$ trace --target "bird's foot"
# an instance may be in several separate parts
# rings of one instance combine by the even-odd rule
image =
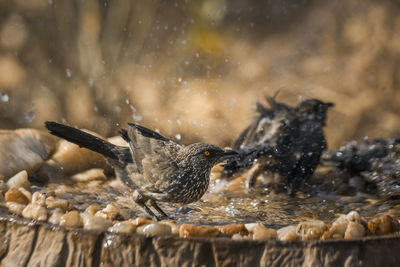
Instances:
[[[155,200],[150,200],[150,204],[154,209],[158,211],[158,212],[162,217],[162,219],[171,219],[157,204]]]

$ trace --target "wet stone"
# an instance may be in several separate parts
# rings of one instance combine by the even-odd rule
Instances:
[[[100,217],[105,219],[109,219],[112,220],[114,219],[118,216],[119,212],[119,208],[118,208],[111,204],[108,204],[105,208],[101,210],[96,212],[95,215],[95,216]]]
[[[91,205],[86,208],[85,213],[86,213],[90,215],[94,216],[96,213],[100,208],[99,206],[95,205]]]
[[[48,222],[52,224],[59,225],[61,220],[61,218],[64,214],[64,211],[58,208],[54,209],[51,213],[50,218],[49,216]]]
[[[376,235],[384,235],[394,233],[398,231],[400,231],[400,223],[394,219],[389,215],[385,214],[378,217],[379,218],[374,218],[368,222],[368,229],[371,234]]]
[[[215,237],[219,235],[219,231],[218,228],[211,226],[200,226],[185,224],[181,225],[181,226],[179,230],[179,236],[184,238],[197,237],[206,237],[210,238],[211,237]]]
[[[27,196],[20,191],[20,190],[13,188],[12,188],[6,192],[5,197],[5,201],[8,202],[12,202],[21,204],[26,205],[31,202],[30,201],[27,197],[25,197]]]
[[[118,222],[108,229],[109,232],[113,233],[117,233],[130,234],[134,232],[135,232],[136,228],[130,221],[124,221],[122,222]]]
[[[84,229],[93,230],[97,230],[106,231],[112,224],[111,220],[110,220],[106,218],[94,216],[87,214],[83,213],[82,215],[83,225]]]
[[[107,178],[104,173],[104,171],[103,169],[95,168],[94,169],[90,169],[86,171],[76,174],[71,177],[74,181],[79,182],[87,182],[95,180],[106,180]]]
[[[348,225],[346,231],[344,235],[344,239],[357,239],[361,238],[365,236],[366,231],[363,225],[359,223],[351,221]]]
[[[248,233],[247,229],[246,229],[244,224],[227,224],[229,225],[217,226],[218,229],[222,234],[230,237],[234,235],[235,234],[247,235]]]
[[[324,232],[328,230],[328,226],[322,221],[315,220],[317,221],[312,221],[302,222],[298,224],[296,229],[297,233],[301,238],[303,240],[318,240],[322,236]]]
[[[47,198],[46,194],[39,192],[35,192],[34,194],[33,192],[32,199],[32,203],[37,204],[43,206],[47,205],[46,204],[46,196]]]
[[[63,199],[55,199],[54,197],[50,196],[51,197],[47,197],[45,201],[47,208],[51,209],[55,209],[58,208],[65,212],[68,208],[68,204],[69,204],[67,200]]]
[[[146,218],[139,217],[139,218],[128,220],[136,227],[137,227],[148,224],[153,223],[154,221],[150,219]]]
[[[28,202],[32,202],[32,196],[31,192],[22,187],[18,188],[18,192],[19,191],[30,201]]]
[[[148,224],[137,227],[136,232],[136,233],[141,234],[148,236],[156,236],[171,235],[171,228],[170,226],[166,224],[156,223],[151,223],[149,224]]]
[[[10,212],[18,215],[22,215],[23,210],[26,208],[26,205],[18,203],[12,202],[6,202],[6,206]]]
[[[177,222],[170,220],[166,220],[168,221],[160,221],[161,224],[165,224],[169,226],[170,226],[171,230],[171,234],[174,235],[179,235],[179,230],[180,226]]]
[[[75,211],[71,211],[61,216],[60,221],[60,225],[65,227],[78,228],[82,227],[83,225],[83,223],[80,215],[78,211],[74,210]]]
[[[22,216],[28,219],[32,219],[40,221],[46,221],[47,219],[47,212],[46,208],[38,204],[32,203],[30,204],[28,204],[22,212]]]
[[[253,240],[261,240],[261,241],[273,239],[277,238],[277,231],[274,229],[268,228],[262,225],[263,224],[258,224],[253,230],[253,236],[252,234]]]
[[[282,241],[295,241],[299,240],[300,236],[297,233],[297,226],[292,226],[294,225],[290,226],[284,227],[278,230],[277,231],[278,239]]]
[[[18,188],[22,187],[29,191],[31,190],[29,181],[28,180],[28,175],[26,171],[24,170],[11,177],[7,182],[7,183],[8,188]]]

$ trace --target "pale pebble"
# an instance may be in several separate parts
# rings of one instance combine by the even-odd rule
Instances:
[[[17,189],[21,187],[22,187],[29,191],[31,190],[30,184],[28,180],[28,175],[26,170],[24,170],[16,174],[7,181],[7,185],[9,189],[11,188],[15,188]]]
[[[28,219],[34,219],[40,221],[46,221],[47,219],[47,212],[46,208],[40,205],[35,203],[30,203],[32,204],[28,204],[22,212],[22,216]]]
[[[247,235],[248,233],[248,231],[243,224],[229,224],[225,225],[217,226],[217,227],[222,234],[230,237],[238,233],[243,235]]]
[[[93,230],[99,230],[104,231],[108,229],[112,224],[111,220],[105,218],[94,216],[87,214],[83,213],[81,216],[83,221],[83,225],[84,229]]]
[[[130,234],[134,232],[136,228],[130,221],[122,221],[124,222],[119,222],[115,224],[107,230],[110,232],[113,233],[119,233]]]
[[[96,212],[95,215],[95,216],[100,217],[107,219],[113,220],[114,219],[118,216],[119,212],[119,208],[118,208],[111,204],[108,204],[105,208],[101,210]]]
[[[180,227],[179,232],[179,236],[182,237],[186,238],[193,237],[207,237],[207,238],[211,237],[215,237],[219,235],[219,231],[218,228],[211,226],[201,226],[186,224],[182,224]]]
[[[258,226],[259,223],[246,223],[248,224],[244,224],[244,225],[248,232],[253,232],[254,228]]]
[[[61,217],[64,215],[64,211],[62,209],[58,208],[54,209],[51,213],[51,215],[48,220],[49,223],[57,225],[60,224]]]
[[[310,221],[302,222],[298,224],[296,230],[297,234],[301,237],[302,240],[316,240],[320,239],[320,238],[324,232],[328,230],[328,227],[323,221],[317,220],[313,221]]]
[[[278,239],[282,241],[295,241],[299,240],[300,237],[297,234],[297,230],[296,232],[297,226],[290,226],[284,227],[278,230],[277,231]]]
[[[85,209],[84,213],[86,213],[90,215],[94,216],[96,213],[100,208],[99,206],[95,205],[91,205],[89,206]]]
[[[344,239],[358,239],[365,236],[366,231],[365,230],[364,226],[357,222],[350,221],[348,225],[346,231],[344,235]]]
[[[61,216],[60,221],[60,225],[65,227],[78,228],[82,227],[83,225],[82,219],[78,211],[74,210],[75,211],[71,211]]]
[[[29,199],[19,190],[14,188],[10,188],[5,194],[5,201],[8,202],[12,202],[21,204],[26,205],[30,203]]]
[[[146,225],[140,226],[136,229],[136,233],[141,234],[148,236],[154,236],[171,235],[171,228],[170,226],[166,224],[156,223],[151,223]]]
[[[19,203],[11,202],[6,202],[6,206],[10,212],[18,215],[22,215],[23,210],[26,208],[26,205],[24,205]]]
[[[24,194],[24,196],[30,201],[28,202],[32,202],[32,193],[24,188],[22,187],[18,188],[19,191],[23,194]]]
[[[368,222],[368,229],[370,233],[370,234],[377,235],[383,235],[390,234],[396,232],[400,230],[400,223],[392,217],[389,215],[385,214],[375,218],[374,218]]]
[[[146,218],[139,217],[135,219],[130,219],[129,221],[136,227],[143,225],[149,224],[154,222],[153,220]]]
[[[36,193],[33,193],[32,198],[32,203],[37,204],[43,206],[45,206],[46,202],[46,197],[47,197],[45,193],[38,192],[34,192]]]
[[[162,221],[159,223],[169,225],[171,228],[171,234],[174,235],[179,235],[179,229],[180,225],[177,222],[169,220],[167,221]]]
[[[253,240],[268,240],[277,238],[277,231],[274,229],[268,228],[261,224],[258,224],[257,226],[253,228],[253,236],[252,234]]]
[[[58,208],[64,211],[64,212],[67,211],[68,207],[68,201],[64,199],[55,199],[54,197],[50,196],[51,197],[47,197],[45,201],[47,208],[52,209]]]
[[[74,181],[79,182],[87,182],[95,180],[106,180],[107,178],[105,174],[104,175],[104,170],[99,168],[93,168],[76,174],[71,177]]]

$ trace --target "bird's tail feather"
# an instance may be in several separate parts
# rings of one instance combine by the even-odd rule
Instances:
[[[72,127],[61,124],[54,122],[47,121],[45,124],[46,128],[50,131],[50,133],[56,136],[60,137],[81,147],[83,147],[99,153],[111,159],[118,160],[118,154],[116,148],[115,150],[116,146],[107,141],[97,137],[93,135]]]

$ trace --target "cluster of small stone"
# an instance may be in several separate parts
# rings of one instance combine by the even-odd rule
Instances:
[[[230,237],[235,240],[251,239],[256,240],[269,240],[274,239],[285,241],[340,239],[358,239],[366,236],[392,234],[400,231],[400,223],[389,215],[382,215],[378,217],[367,219],[363,218],[355,211],[339,216],[330,226],[319,220],[301,222],[296,225],[287,226],[277,230],[266,227],[262,223],[234,224],[215,226],[202,226],[186,224],[179,224],[173,221],[156,222],[147,218],[139,218],[124,220],[119,219],[127,216],[122,216],[122,210],[111,204],[102,209],[98,206],[92,204],[81,213],[65,199],[59,199],[53,194],[37,192],[31,193],[31,188],[26,171],[22,171],[11,178],[1,186],[2,192],[6,192],[4,196],[0,195],[5,201],[4,205],[12,213],[23,216],[24,218],[71,228],[80,228],[91,230],[107,231],[113,233],[131,234],[135,233],[150,236],[173,235],[185,238],[194,237]]]

